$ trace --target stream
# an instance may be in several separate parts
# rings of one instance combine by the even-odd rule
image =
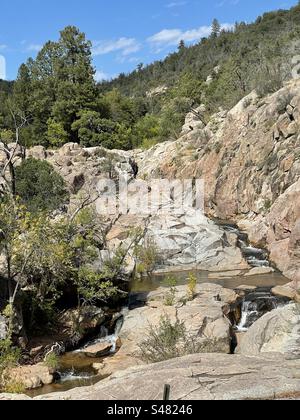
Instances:
[[[289,299],[278,298],[271,294],[271,290],[274,286],[287,284],[288,280],[278,271],[269,274],[257,275],[245,278],[243,274],[233,277],[219,277],[217,273],[215,279],[212,273],[204,271],[191,271],[196,275],[199,284],[204,283],[214,283],[233,290],[246,283],[249,286],[258,287],[253,291],[247,292],[242,301],[240,313],[240,322],[233,326],[237,333],[245,333],[251,326],[255,322],[266,313],[287,303]],[[60,357],[57,380],[54,384],[35,390],[27,391],[26,394],[32,397],[49,393],[66,391],[77,387],[93,385],[106,378],[96,374],[92,364],[102,362],[104,358],[91,358],[84,354],[85,348],[105,341],[112,344],[111,357],[115,354],[118,335],[122,326],[123,316],[116,324],[114,335],[104,331],[92,341],[76,351],[68,353]],[[140,302],[138,296],[145,295],[150,292],[165,284],[166,278],[170,275],[176,279],[178,285],[187,284],[187,278],[191,270],[186,271],[174,272],[153,275],[139,280],[132,280],[130,287],[130,292],[128,305],[130,310],[135,308]],[[249,243],[247,235],[242,232],[233,224],[219,222],[220,227],[225,231],[235,233],[238,237],[238,243],[245,258],[251,267],[269,267],[268,253],[264,250],[252,247]],[[124,307],[124,311],[129,309]]]

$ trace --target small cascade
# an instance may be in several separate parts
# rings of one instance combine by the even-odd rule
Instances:
[[[237,332],[245,332],[249,329],[251,322],[250,320],[253,318],[256,318],[258,313],[256,309],[253,307],[257,306],[252,304],[254,303],[248,301],[244,301],[242,305],[241,319],[239,323],[236,327]]]
[[[89,347],[97,344],[106,343],[111,346],[110,354],[114,354],[117,350],[118,337],[124,321],[125,308],[115,322],[114,329],[114,333],[111,335],[106,327],[102,327],[97,338],[87,343],[82,347],[68,354],[69,356],[69,361],[65,359],[62,368],[57,373],[57,383],[67,385],[73,382],[79,386],[83,386],[96,378],[95,371],[91,366],[95,359],[90,359],[84,355],[84,350]],[[82,365],[82,361],[86,362]]]
[[[74,351],[73,353],[81,353],[87,348],[94,345],[103,343],[107,343],[112,345],[112,347],[110,351],[111,355],[115,353],[117,349],[117,343],[119,336],[120,331],[122,327],[124,320],[124,311],[122,311],[120,316],[117,320],[115,324],[114,334],[109,334],[109,332],[107,328],[106,327],[102,327],[100,333],[97,338],[87,343],[82,347],[79,349]]]
[[[246,233],[240,231],[237,227],[233,225],[221,224],[220,226],[227,232],[236,234],[238,238],[238,244],[241,250],[243,255],[250,266],[254,268],[259,267],[270,267],[270,263],[268,259],[268,252],[263,249],[253,247],[249,242],[248,237]]]
[[[277,297],[272,294],[270,289],[257,289],[256,291],[248,294],[244,299],[242,305],[241,317],[240,321],[235,328],[237,332],[245,332],[259,319],[267,313],[271,311],[280,307],[284,306],[289,303],[289,299],[285,298]]]
[[[74,381],[87,381],[93,377],[95,373],[91,372],[77,372],[73,367],[72,369],[64,371],[65,372],[59,372],[60,379],[59,380],[60,383],[64,383]]]

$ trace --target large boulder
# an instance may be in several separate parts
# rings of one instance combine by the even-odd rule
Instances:
[[[100,308],[93,306],[86,306],[79,309],[73,309],[65,311],[60,320],[61,325],[65,328],[69,336],[73,335],[76,340],[79,341],[89,334],[93,333],[103,324],[106,319],[106,315],[104,310]]]
[[[256,321],[243,337],[236,352],[245,355],[257,355],[263,353],[278,353],[287,354],[292,357],[296,357],[300,359],[300,305],[296,304],[291,304],[272,311]]]
[[[148,230],[147,237],[156,244],[158,251],[165,266],[181,267],[186,266],[209,271],[223,271],[237,269],[247,269],[248,266],[242,255],[241,250],[236,246],[237,238],[234,244],[227,233],[212,222],[200,211],[196,211],[192,209],[188,209],[185,213],[180,216],[160,214],[160,211],[152,218],[148,226]]]
[[[97,343],[88,346],[83,349],[82,352],[84,354],[88,357],[95,358],[100,358],[109,355],[109,354],[113,348],[113,343],[108,341],[105,341]]]
[[[149,294],[145,306],[130,311],[126,314],[122,328],[119,334],[122,346],[117,355],[112,358],[105,359],[99,368],[101,374],[108,375],[119,370],[132,366],[142,364],[140,348],[147,336],[151,326],[155,328],[159,326],[162,317],[168,317],[173,324],[178,320],[185,325],[187,334],[194,342],[201,352],[230,353],[232,336],[231,333],[232,327],[228,318],[231,308],[237,301],[239,297],[234,291],[212,284],[202,284],[197,286],[196,297],[191,301],[187,301],[188,289],[184,286],[177,286],[173,306],[166,306],[166,297],[169,292],[168,288],[160,288],[156,291]]]
[[[272,289],[272,293],[276,296],[283,297],[285,297],[298,303],[300,303],[300,286],[299,282],[292,282],[283,286],[277,286]]]
[[[42,363],[31,366],[21,366],[16,368],[10,369],[8,373],[10,381],[14,383],[18,384],[22,386],[28,390],[39,388],[45,385],[49,385],[53,383],[54,377],[54,370],[46,366]]]

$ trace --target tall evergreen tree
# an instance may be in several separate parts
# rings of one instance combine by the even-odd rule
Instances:
[[[184,40],[181,40],[179,43],[178,47],[178,51],[180,52],[184,50],[185,48],[185,44]]]
[[[220,34],[221,30],[221,26],[218,20],[216,19],[214,19],[212,23],[212,28],[211,26],[212,32],[211,34],[213,38],[219,37],[217,36]]]
[[[57,97],[53,109],[52,115],[56,121],[63,124],[65,130],[70,133],[72,141],[78,141],[78,133],[71,130],[72,125],[77,119],[78,112],[84,109],[90,109],[95,106],[97,91],[96,93],[95,71],[92,64],[91,42],[87,41],[84,34],[80,32],[77,28],[70,26],[62,30],[59,42],[59,48],[60,54],[57,61],[56,90]]]

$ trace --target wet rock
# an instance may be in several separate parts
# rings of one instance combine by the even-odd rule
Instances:
[[[84,348],[82,352],[88,357],[94,358],[98,358],[106,356],[110,353],[114,345],[110,342],[103,342],[101,343],[94,344],[92,345]]]
[[[256,290],[257,288],[257,286],[243,285],[239,286],[234,290],[240,291],[251,292],[252,292]]]

